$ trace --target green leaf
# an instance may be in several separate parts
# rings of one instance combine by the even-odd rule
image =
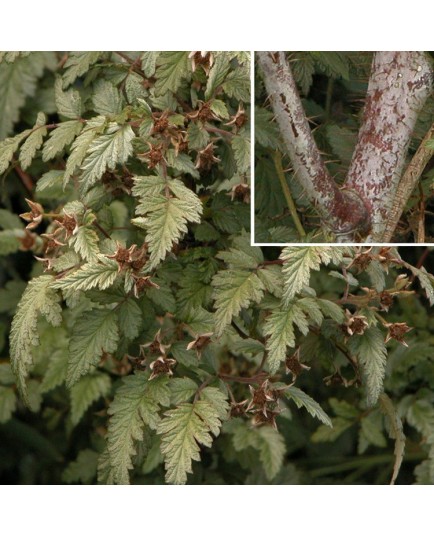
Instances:
[[[226,105],[224,101],[217,99],[213,99],[213,100],[210,107],[212,112],[220,118],[225,119],[229,119],[229,113]]]
[[[309,324],[303,311],[297,303],[292,303],[287,310],[274,310],[267,318],[264,325],[264,334],[268,337],[266,343],[266,348],[268,353],[267,362],[269,369],[272,374],[276,373],[279,368],[281,362],[285,361],[287,347],[295,347],[295,342],[294,323],[305,336],[309,330]]]
[[[11,63],[2,62],[0,65],[0,139],[2,139],[12,132],[13,126],[19,119],[19,113],[25,102],[27,97],[33,96],[36,90],[38,78],[42,76],[45,67],[51,67],[52,58],[54,57],[54,53],[34,52],[24,57],[20,57]]]
[[[23,234],[23,231],[9,230],[0,231],[0,255],[8,255],[15,252],[19,250],[20,246],[19,237],[20,234]]]
[[[66,347],[65,349],[57,350],[51,353],[48,365],[43,379],[40,388],[41,393],[46,393],[65,382],[69,355]]]
[[[205,93],[205,99],[208,100],[213,96],[215,92],[218,88],[224,81],[230,70],[230,56],[225,52],[217,52],[214,63],[210,70],[207,82]]]
[[[99,247],[98,246],[99,238],[96,231],[86,226],[79,226],[69,240],[69,245],[85,260],[89,262],[98,262]]]
[[[42,152],[42,158],[44,162],[51,160],[67,147],[80,133],[84,125],[79,121],[73,120],[71,121],[66,121],[59,124],[50,134],[48,139],[44,144]]]
[[[241,269],[256,269],[260,263],[264,262],[264,258],[260,248],[255,246],[250,246],[250,234],[242,231],[241,235],[237,236],[232,239],[232,246],[225,251],[218,253],[217,257],[223,260],[230,268]]]
[[[403,429],[403,425],[401,419],[389,397],[383,392],[379,397],[380,407],[381,411],[385,414],[388,419],[389,425],[389,436],[395,440],[395,446],[394,451],[395,457],[395,461],[391,480],[391,484],[394,484],[398,475],[404,456],[405,443],[406,439]]]
[[[319,67],[328,75],[334,78],[342,78],[349,81],[349,63],[347,58],[344,53],[338,52],[328,52],[311,52],[311,53]]]
[[[221,422],[219,413],[213,404],[204,400],[199,400],[193,403],[183,403],[173,410],[168,411],[157,427],[157,433],[162,436],[161,450],[165,458],[166,482],[176,484],[185,484],[187,480],[187,474],[192,472],[192,461],[200,461],[200,445],[211,447],[213,440],[211,433],[216,436],[220,433]]]
[[[276,430],[268,426],[261,426],[257,431],[260,455],[260,460],[263,465],[268,480],[272,480],[277,474],[283,465],[284,457],[286,452],[285,441],[282,435]]]
[[[191,378],[186,377],[182,378],[175,378],[170,381],[169,385],[171,393],[171,405],[178,405],[181,403],[189,401],[196,393],[199,386]]]
[[[19,159],[21,166],[23,170],[27,169],[30,165],[38,149],[42,146],[43,140],[47,133],[46,127],[44,126],[46,122],[46,118],[44,114],[40,112],[38,115],[33,131],[27,138],[21,147]]]
[[[77,119],[81,117],[82,112],[81,97],[79,92],[73,89],[69,89],[68,91],[63,91],[62,79],[58,77],[55,83],[55,97],[57,110],[59,115],[69,119]],[[63,124],[61,123],[59,127]]]
[[[328,416],[324,411],[319,404],[308,395],[297,387],[292,386],[285,389],[285,396],[294,402],[298,408],[304,407],[312,417],[319,419],[325,426],[333,427],[332,422]]]
[[[132,340],[138,336],[143,325],[143,319],[142,312],[138,304],[131,298],[129,298],[123,301],[118,309],[118,321],[121,332],[127,339]]]
[[[10,419],[16,408],[17,401],[15,393],[13,387],[0,386],[0,424],[4,424]]]
[[[240,101],[246,102],[250,102],[250,64],[244,64],[233,70],[228,74],[222,85],[224,91],[228,96]]]
[[[318,247],[308,246],[306,247],[290,247],[284,248],[279,258],[284,261],[283,266],[282,273],[284,281],[284,286],[283,303],[287,306],[290,302],[303,287],[309,283],[311,270],[320,270],[321,263],[328,264],[330,261],[331,247]]]
[[[238,315],[242,308],[246,308],[252,303],[259,303],[263,297],[265,288],[263,283],[254,272],[239,270],[225,270],[217,273],[212,280],[212,284],[214,288],[214,296],[216,310],[215,315],[216,331],[217,335],[221,335],[234,316]]]
[[[191,71],[188,59],[188,52],[179,52],[161,52],[157,59],[157,67],[155,75],[156,79],[155,88],[155,95],[162,95],[168,91],[175,92],[177,91],[181,83],[182,79],[190,75]]]
[[[32,352],[32,347],[39,345],[39,338],[37,328],[37,321],[40,313],[54,326],[59,326],[62,320],[61,309],[59,304],[60,298],[51,286],[54,281],[53,277],[49,275],[43,275],[30,281],[18,305],[16,313],[12,322],[10,337],[10,344],[11,362],[13,370],[17,378],[17,384],[24,399],[27,400],[26,379],[33,363]]]
[[[298,52],[296,57],[291,63],[291,69],[295,80],[300,87],[303,94],[306,95],[308,94],[313,82],[313,76],[315,72],[314,62],[312,57],[309,53],[303,52]]]
[[[155,430],[159,421],[159,413],[160,405],[168,406],[170,402],[170,392],[167,386],[168,378],[162,377],[149,381],[147,373],[137,373],[123,379],[123,385],[117,390],[113,401],[109,408],[108,412],[111,417],[109,423],[107,440],[110,464],[112,468],[114,482],[120,484],[129,484],[129,470],[133,468],[131,459],[136,453],[135,443],[142,440],[145,425]]]
[[[144,52],[141,56],[141,66],[144,73],[146,77],[150,78],[155,74],[157,59],[160,53],[158,52],[152,51],[150,52]]]
[[[232,138],[232,146],[239,173],[245,173],[249,171],[250,165],[250,140],[247,136],[241,135],[237,135]]]
[[[59,279],[53,284],[53,288],[61,289],[67,293],[80,290],[86,291],[94,288],[98,288],[103,291],[113,285],[118,275],[118,264],[113,260],[107,258],[99,254],[100,263],[89,263],[85,264],[78,270],[65,276],[61,279]]]
[[[273,120],[273,115],[271,112],[264,108],[255,107],[255,140],[259,145],[276,150],[280,145],[280,133],[276,124]]]
[[[111,385],[110,377],[106,374],[102,373],[94,373],[81,378],[71,389],[70,393],[71,399],[71,421],[74,427],[77,425],[89,407],[97,400],[101,397],[107,396],[110,391]]]
[[[234,450],[238,452],[242,451],[250,447],[260,452],[260,460],[263,465],[266,475],[269,480],[273,479],[282,467],[286,450],[284,439],[280,433],[272,427],[264,426],[258,428],[254,428],[250,426],[244,421],[238,419],[228,422],[231,426],[228,431],[233,435],[233,442]]]
[[[71,52],[68,56],[68,58],[64,65],[65,71],[63,75],[63,85],[66,87],[73,83],[80,76],[84,74],[89,70],[90,66],[97,62],[100,58],[102,52],[89,51],[91,52],[83,52]]]
[[[87,155],[81,165],[83,172],[80,179],[85,192],[98,181],[107,169],[114,169],[116,165],[125,163],[131,155],[133,150],[132,143],[135,135],[130,125],[121,126],[115,123],[111,123],[108,128],[105,134],[98,137],[92,141],[87,151]]]
[[[67,386],[71,387],[84,375],[93,369],[99,362],[102,356],[103,352],[113,352],[116,350],[119,338],[118,325],[116,311],[108,309],[92,309],[94,310],[84,312],[77,320],[74,325],[69,348],[69,355],[67,377]]]
[[[15,214],[5,209],[0,209],[0,228],[7,230],[22,229],[23,225],[22,220]]]
[[[383,335],[377,327],[371,327],[365,331],[362,335],[356,335],[350,338],[348,345],[351,351],[357,358],[361,366],[365,382],[367,394],[367,402],[368,406],[372,406],[376,403],[383,388],[383,381],[385,373],[387,351]]]
[[[97,470],[97,466],[99,455],[98,453],[90,449],[84,449],[79,451],[77,458],[75,461],[69,463],[62,474],[62,480],[68,484],[74,483],[91,484],[95,477]]]
[[[198,122],[191,122],[187,129],[189,149],[198,150],[205,148],[204,147],[208,144],[210,137],[209,133],[205,129],[202,123]]]
[[[136,210],[136,214],[145,215],[145,218],[136,218],[132,220],[134,224],[146,230],[146,240],[148,244],[150,255],[148,269],[154,269],[172,248],[174,243],[178,243],[182,235],[188,231],[187,222],[199,223],[202,212],[202,204],[196,194],[190,190],[179,180],[173,179],[163,182],[158,177],[150,177],[136,177],[136,185],[133,189],[133,194],[141,196],[140,202]],[[166,185],[174,196],[167,197],[157,192],[163,191]]]
[[[101,133],[105,126],[106,120],[105,116],[98,116],[87,121],[86,125],[71,146],[71,154],[70,154],[66,164],[64,179],[64,186],[68,183],[69,179],[74,173],[77,167],[81,165],[92,142],[96,136]]]
[[[121,95],[116,87],[111,83],[105,80],[98,80],[94,86],[94,91],[92,95],[92,101],[95,112],[100,115],[109,116],[113,116],[119,114],[122,110],[124,103]]]

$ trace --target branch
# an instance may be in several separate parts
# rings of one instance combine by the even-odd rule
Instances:
[[[285,145],[286,151],[290,158],[295,171],[294,177],[302,186],[311,203],[316,207],[325,225],[329,227],[336,235],[351,235],[356,231],[364,229],[367,225],[368,213],[364,204],[357,193],[345,189],[340,189],[329,174],[322,159],[313,137],[290,69],[283,52],[258,52],[257,57],[264,76],[264,81]]]
[[[393,200],[393,204],[389,215],[382,241],[386,242],[390,242],[403,211],[412,193],[418,182],[420,177],[429,161],[434,153],[433,149],[426,147],[426,142],[434,137],[434,122],[424,138],[402,177]]]
[[[387,221],[390,216],[394,198],[399,186],[408,147],[418,115],[432,90],[433,82],[433,73],[428,56],[422,52],[377,52],[374,56],[372,69],[369,83],[362,124],[346,182],[346,187],[358,192],[368,205],[371,213],[372,225],[371,235],[366,241],[382,241]]]

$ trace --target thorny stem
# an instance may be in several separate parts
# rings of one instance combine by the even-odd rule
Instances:
[[[433,149],[426,147],[426,142],[434,137],[434,122],[425,136],[402,177],[400,181],[394,198],[392,207],[389,213],[385,231],[383,237],[383,242],[390,242],[402,213],[420,177],[429,161],[434,153]]]
[[[307,235],[300,220],[298,214],[297,209],[294,202],[284,174],[281,155],[279,151],[275,151],[273,155],[273,159],[276,170],[281,186],[286,201],[292,218],[299,234],[301,238]]]
[[[376,52],[374,56],[363,115],[362,124],[344,187],[357,191],[366,202],[371,215],[372,230],[366,240],[370,242],[375,241],[388,242],[408,198],[404,202],[400,201],[394,208],[393,218],[396,223],[385,233],[386,227],[393,206],[395,196],[400,197],[402,186],[400,181],[411,136],[418,116],[433,88],[433,72],[429,57],[424,52]]]
[[[356,231],[362,232],[368,223],[368,214],[364,203],[357,192],[340,189],[329,173],[317,147],[307,120],[297,88],[284,52],[257,52],[257,58],[263,73],[265,85],[285,144],[285,148],[294,169],[294,179],[300,183],[310,201],[317,209],[325,225],[344,242],[350,240]]]

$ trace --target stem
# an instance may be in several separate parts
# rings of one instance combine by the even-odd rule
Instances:
[[[295,83],[284,52],[258,52],[257,56],[259,64],[262,70],[265,84],[282,136],[286,149],[295,171],[293,179],[298,181],[303,188],[309,200],[316,208],[325,226],[329,227],[336,235],[353,235],[356,231],[360,231],[366,227],[368,215],[364,202],[355,191],[344,190],[339,188],[328,172],[322,159],[311,132]],[[347,241],[344,237],[341,241]],[[347,237],[350,241],[352,236]]]
[[[389,213],[388,219],[383,237],[383,242],[390,242],[402,213],[408,201],[426,166],[434,153],[433,149],[426,147],[426,142],[434,137],[434,122],[425,136],[402,177],[397,188],[392,207]]]
[[[345,186],[358,192],[368,205],[371,215],[372,230],[367,242],[383,241],[392,234],[406,201],[400,201],[400,181],[410,140],[418,115],[432,91],[433,83],[433,73],[429,57],[424,52],[376,52],[374,56],[365,105],[363,119]],[[386,223],[389,219],[395,196],[399,196],[393,217],[395,224],[385,235]]]
[[[292,218],[299,234],[301,238],[307,235],[298,216],[297,210],[294,202],[292,198],[290,190],[286,181],[283,169],[281,155],[279,151],[276,151],[273,156],[273,159],[276,170],[287,204]]]

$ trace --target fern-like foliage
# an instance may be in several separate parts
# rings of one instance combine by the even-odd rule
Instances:
[[[27,399],[26,380],[33,362],[32,355],[32,347],[37,346],[39,342],[37,326],[38,317],[41,313],[54,327],[60,325],[62,319],[59,295],[51,287],[54,280],[53,276],[47,275],[43,275],[29,282],[28,286],[18,306],[16,314],[12,323],[10,336],[11,356],[11,361],[12,367],[17,378],[18,386],[25,399]]]
[[[108,458],[114,483],[123,484],[129,483],[129,472],[133,467],[132,458],[136,453],[136,443],[142,439],[144,427],[147,426],[152,429],[156,429],[159,421],[159,405],[168,406],[170,402],[170,392],[167,386],[167,378],[159,378],[149,381],[149,375],[145,373],[138,373],[124,379],[123,384],[117,391],[109,410],[110,419],[107,439],[108,453]]]
[[[176,409],[168,411],[157,427],[157,433],[162,435],[161,450],[165,458],[166,476],[167,482],[177,484],[184,484],[187,480],[187,474],[192,472],[192,461],[200,461],[200,445],[210,447],[213,441],[212,434],[216,437],[220,433],[222,414],[222,409],[226,414],[227,404],[222,405],[222,399],[216,404],[215,394],[207,397],[210,387],[203,390],[202,400],[197,400],[192,403],[182,403]]]

